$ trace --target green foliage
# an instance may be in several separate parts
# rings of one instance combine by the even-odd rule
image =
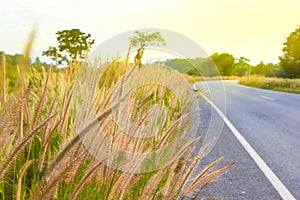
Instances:
[[[174,69],[184,74],[192,76],[203,76],[207,78],[211,77],[215,77],[220,75],[229,77],[232,76],[237,76],[241,77],[244,76],[248,76],[252,74],[256,75],[260,75],[268,77],[282,77],[286,79],[287,75],[280,65],[271,63],[265,64],[262,62],[255,66],[252,66],[249,62],[251,61],[244,57],[236,58],[232,55],[227,53],[213,53],[210,57],[206,58],[198,58],[190,59],[192,58],[182,59],[177,58],[173,59],[169,59],[165,61],[165,67],[169,69]]]
[[[249,72],[250,68],[249,60],[243,57],[239,59],[235,59],[233,55],[227,53],[223,53],[219,54],[214,52],[210,57],[206,58],[198,58],[190,59],[192,58],[184,59],[170,59],[165,62],[166,67],[169,67],[178,71],[189,75],[198,76],[203,76],[207,78],[209,77],[222,76],[242,76],[247,75],[247,72]],[[238,60],[238,62],[234,61]]]
[[[89,50],[94,43],[96,42],[93,38],[92,40],[91,34],[88,34],[80,31],[80,29],[73,29],[69,30],[65,30],[59,31],[56,33],[57,37],[57,42],[59,43],[58,48],[50,46],[46,52],[45,50],[42,54],[49,57],[56,62],[56,58],[58,63],[59,64],[70,61],[76,61],[84,59],[87,55]]]
[[[135,31],[135,33],[136,35],[130,38],[129,38],[131,46],[134,47],[136,47],[138,49],[144,48],[145,46],[162,45],[166,45],[165,40],[160,33],[161,32],[153,32],[155,33],[145,32]]]
[[[176,58],[174,59],[170,59],[166,60],[164,64],[167,69],[173,69],[178,71],[182,73],[194,76],[203,76],[207,77],[212,76],[217,76],[219,75],[218,71],[216,71],[215,65],[212,60],[213,59],[207,58],[198,58],[190,59],[192,58],[184,59],[180,59]]]
[[[61,64],[65,62],[69,62],[68,61],[67,57],[62,55],[58,50],[56,47],[52,47],[50,46],[47,51],[42,52],[42,55],[45,56],[46,56],[50,58],[55,61],[57,61],[57,64]]]
[[[136,55],[135,56],[135,63],[141,65],[142,55],[143,57],[145,47],[148,46],[154,46],[154,45],[158,46],[162,45],[162,46],[166,45],[166,41],[165,40],[160,33],[161,32],[155,32],[153,33],[149,32],[145,32],[135,31],[135,36],[129,38],[131,47],[135,48],[137,51]]]
[[[259,75],[269,77],[281,77],[286,78],[287,76],[285,72],[281,69],[280,65],[271,63],[266,64],[262,62],[259,63],[259,64],[253,67],[252,68],[252,74],[255,75]]]
[[[19,74],[19,70],[22,65],[24,65],[25,57],[23,54],[19,54],[11,55],[7,54],[5,55],[6,59],[6,69],[8,85],[8,93],[15,92],[19,89],[17,87],[16,85]],[[37,70],[41,72],[43,68],[47,70],[49,70],[50,66],[49,64],[43,62],[42,63],[38,57],[37,57],[33,63],[27,63],[27,65],[37,69]],[[0,71],[2,71],[2,59],[0,59]],[[0,73],[0,80],[2,80],[2,73]],[[2,89],[2,81],[0,81],[0,86]],[[0,52],[0,57],[2,57],[3,52]],[[57,69],[54,70],[57,71]]]
[[[228,76],[232,75],[232,71],[234,70],[235,58],[230,54],[224,53],[220,54],[216,53],[210,56],[212,60],[215,64],[216,65],[221,76]]]
[[[19,54],[11,55],[7,54],[5,55],[6,57],[6,65],[17,67],[19,65],[23,62],[25,61],[25,56],[23,54]],[[2,58],[3,52],[0,51],[0,55]],[[0,60],[0,64],[2,67],[2,60]],[[28,64],[30,64],[29,62]]]
[[[300,26],[297,27],[287,38],[286,42],[282,45],[285,47],[281,50],[283,51],[283,55],[278,59],[280,59],[282,68],[283,68],[290,78],[299,78],[300,76]]]
[[[239,62],[235,63],[234,68],[232,71],[232,75],[238,76],[242,77],[240,76],[247,76],[251,75],[251,70],[252,66],[249,64],[250,60],[249,59],[244,57],[239,57],[241,58],[237,59],[238,61]]]
[[[34,61],[31,65],[31,67],[35,68],[36,69],[40,72],[44,71],[42,70],[45,69],[46,71],[50,70],[51,65],[47,63],[41,61],[39,57],[36,57]],[[57,66],[52,66],[52,70],[56,72],[59,70],[55,67]]]
[[[5,55],[6,59],[6,72],[8,84],[8,93],[13,92],[17,90],[16,86],[16,82],[18,77],[18,69],[25,59],[24,55],[20,54],[10,55],[7,54]],[[2,72],[2,58],[0,61],[0,69]],[[2,73],[0,73],[0,80],[2,80]],[[0,86],[2,89],[2,81],[0,81]],[[0,52],[0,57],[2,57],[3,52]]]
[[[188,59],[180,59],[177,58],[173,59],[169,59],[165,61],[165,67],[168,69],[174,69],[182,73],[193,75],[197,75],[199,74],[195,68],[193,66],[191,62],[190,63]]]

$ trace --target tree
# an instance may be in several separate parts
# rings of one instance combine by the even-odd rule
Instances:
[[[61,64],[65,62],[69,62],[68,61],[67,57],[62,55],[58,50],[56,47],[54,47],[50,46],[47,51],[42,52],[42,55],[45,56],[49,57],[50,58],[56,62],[56,65]]]
[[[83,59],[86,57],[88,52],[91,47],[95,42],[95,40],[91,38],[91,34],[87,34],[83,32],[80,31],[80,29],[73,29],[69,30],[65,30],[59,31],[56,33],[57,37],[57,42],[59,43],[58,48],[50,46],[47,51],[44,51],[42,55],[43,55],[47,56],[56,61],[57,64],[60,64],[64,62],[71,61],[75,61]]]
[[[234,69],[232,73],[232,75],[240,76],[251,75],[252,66],[249,64],[250,60],[250,59],[244,57],[240,57],[238,60],[238,61],[235,65]]]
[[[155,33],[145,32],[135,31],[135,36],[129,38],[131,47],[133,47],[137,49],[137,53],[135,56],[135,63],[141,66],[141,62],[143,54],[144,54],[144,50],[146,46],[151,46],[155,45],[159,46],[162,45],[162,46],[166,45],[165,39],[161,36],[160,32],[153,32]]]
[[[230,76],[232,71],[233,71],[234,67],[234,63],[235,59],[232,54],[224,53],[220,54],[216,53],[210,56],[212,60],[213,60],[219,71],[220,75],[225,76]]]
[[[39,57],[36,57],[34,63],[32,64],[37,65],[39,65],[43,62],[41,62]]]
[[[279,56],[281,66],[289,76],[291,78],[299,78],[300,76],[300,26],[297,27],[289,36],[284,44],[283,43],[284,46],[282,50],[283,54],[280,58]]]
[[[264,62],[260,62],[259,64],[252,68],[252,74],[260,75],[268,77],[274,77],[285,76],[282,73],[282,71],[278,65],[276,64],[271,63],[265,64]]]
[[[50,65],[46,63],[41,61],[39,57],[36,57],[34,61],[31,65],[31,67],[33,67],[39,71],[42,71],[44,67],[45,70],[49,70],[51,66],[52,65]],[[55,67],[54,70],[57,70]]]

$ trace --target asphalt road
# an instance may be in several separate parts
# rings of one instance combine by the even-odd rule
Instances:
[[[216,97],[212,100],[220,109],[226,115],[229,120],[275,174],[283,184],[296,199],[300,199],[300,95],[259,89],[238,85],[236,81],[223,81],[224,88],[218,87],[221,82],[209,82],[209,90],[221,95],[224,91],[226,95],[226,102],[225,106],[219,103]],[[209,154],[203,159],[198,168],[198,172],[206,165],[219,157],[225,157],[219,166],[232,162],[237,162],[234,166],[207,187],[201,193],[200,198],[208,197],[207,196],[224,199],[258,199],[271,200],[282,199],[281,196],[256,163],[226,125],[224,125],[222,132],[216,144]],[[215,128],[210,126],[212,111],[211,106],[203,99],[200,100],[201,112],[201,126],[200,133]]]

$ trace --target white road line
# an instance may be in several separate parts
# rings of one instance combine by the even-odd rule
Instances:
[[[270,97],[264,96],[263,95],[259,97],[269,100],[274,101],[274,99]]]
[[[275,174],[268,166],[264,161],[256,152],[251,146],[239,132],[234,126],[216,105],[205,96],[201,95],[216,111],[219,115],[224,121],[232,132],[242,145],[265,175],[284,200],[296,200],[295,198],[279,179]]]

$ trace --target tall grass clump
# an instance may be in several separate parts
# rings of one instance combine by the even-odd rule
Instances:
[[[255,76],[252,76],[248,77],[243,77],[239,79],[239,84],[255,87],[264,89],[268,89],[273,90],[285,92],[296,93],[300,94],[300,80],[298,79],[277,78],[269,77]]]
[[[150,163],[142,156],[124,157],[120,153],[115,153],[107,143],[111,144],[127,151],[142,155],[158,150],[175,141],[177,137],[184,138],[185,131],[191,124],[188,117],[182,114],[175,95],[168,89],[156,84],[151,84],[140,87],[132,94],[128,94],[121,83],[122,98],[115,103],[114,91],[121,79],[125,75],[128,81],[135,72],[142,69],[125,60],[116,59],[103,69],[84,67],[77,63],[55,72],[51,70],[40,72],[23,64],[20,70],[20,92],[7,94],[6,101],[1,104],[0,115],[0,199],[183,199],[193,193],[197,189],[202,189],[232,165],[232,163],[218,169],[214,169],[221,159],[216,160],[208,166],[191,181],[191,177],[209,145],[205,146],[196,156],[194,153],[199,137],[184,145],[177,141],[182,150],[175,154],[171,154],[178,146],[171,146],[160,155],[153,155],[163,160],[172,158],[172,162],[167,166],[151,170],[137,171],[138,167],[143,169],[158,163]],[[152,137],[145,137],[138,139],[136,135],[152,135],[151,117],[154,105],[162,105],[169,108],[168,114],[161,125],[160,132]],[[114,113],[115,109],[121,106],[125,98],[129,99],[129,105],[126,118],[144,126],[144,129],[134,128],[128,125],[126,119],[122,130],[116,122],[115,117],[124,113]],[[187,106],[183,109],[193,109]]]

